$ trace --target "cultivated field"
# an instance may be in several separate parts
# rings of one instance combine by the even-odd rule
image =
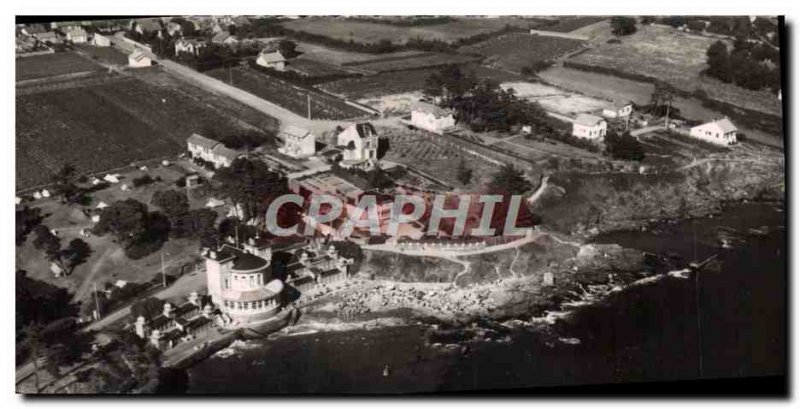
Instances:
[[[439,40],[447,42],[452,42],[479,34],[501,30],[507,25],[525,28],[532,28],[537,26],[542,22],[537,19],[510,17],[488,18],[465,18],[442,24],[425,26],[405,27],[342,18],[338,19],[326,18],[304,18],[281,23],[287,28],[346,41],[353,41],[359,43],[373,43],[383,40],[388,40],[398,44],[404,43],[410,39],[419,38],[427,40]]]
[[[697,89],[704,89],[710,98],[747,108],[773,114],[780,115],[780,102],[772,93],[765,91],[751,91],[710,78],[703,77],[699,74],[706,68],[706,50],[717,39],[681,32],[666,26],[652,25],[654,26],[641,26],[635,35],[620,38],[621,42],[617,44],[605,43],[572,58],[568,61],[584,65],[667,82],[683,91],[692,92]]]
[[[185,150],[185,140],[193,132],[202,132],[207,129],[215,129],[221,132],[227,132],[239,125],[237,121],[210,106],[207,101],[193,98],[177,89],[155,86],[137,79],[122,78],[84,85],[78,82],[72,86],[26,93],[19,91],[16,100],[16,178],[17,190],[49,182],[49,176],[67,162],[74,165],[80,173],[98,172],[125,166],[132,162],[174,155]]]
[[[485,180],[497,171],[497,167],[483,160],[466,153],[454,146],[439,142],[436,137],[426,133],[399,128],[385,128],[380,130],[380,136],[389,138],[390,148],[385,157],[386,160],[406,165],[432,176],[454,187],[475,191],[480,188]],[[457,180],[457,167],[462,155],[473,174],[472,182],[466,187]]]
[[[302,88],[246,67],[236,67],[230,74],[228,69],[217,69],[205,72],[205,74],[220,80],[227,82],[232,78],[234,86],[273,103],[290,110],[295,113],[303,116],[307,115],[308,95],[311,95],[311,119],[345,119],[363,117],[366,113],[345,103],[341,100],[319,92]]]
[[[458,50],[463,53],[478,54],[488,58],[483,63],[502,69],[518,72],[523,68],[536,62],[556,59],[583,46],[584,42],[578,40],[532,35],[525,33],[510,33],[473,45],[462,47]]]
[[[57,53],[28,57],[16,58],[16,81],[35,79],[68,74],[72,74],[100,70],[101,66],[73,52],[57,52]]]
[[[462,64],[475,61],[481,58],[465,55],[456,55],[433,52],[408,56],[397,56],[383,57],[359,62],[355,62],[344,64],[344,66],[361,70],[378,73],[382,72],[399,71],[424,68],[434,67],[453,64]]]

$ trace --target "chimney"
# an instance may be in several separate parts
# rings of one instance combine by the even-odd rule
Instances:
[[[163,309],[163,315],[168,318],[172,318],[173,311],[172,310],[172,305],[169,303],[165,303]]]

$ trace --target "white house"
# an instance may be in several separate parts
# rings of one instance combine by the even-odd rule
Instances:
[[[88,40],[88,35],[86,31],[81,27],[76,27],[68,29],[64,32],[66,40],[70,41],[75,44],[85,44]]]
[[[435,105],[419,101],[412,106],[411,121],[414,126],[439,134],[445,130],[455,125],[455,119],[451,110],[444,109]]]
[[[152,60],[148,57],[140,50],[134,50],[128,57],[129,66],[134,67],[148,67],[152,65]]]
[[[182,53],[190,54],[194,55],[198,55],[203,48],[207,47],[205,42],[193,39],[181,39],[175,42],[175,55],[177,56]]]
[[[343,160],[342,165],[346,167],[352,167],[367,163],[369,168],[371,163],[377,162],[378,137],[374,127],[371,123],[357,123],[350,126],[337,135],[337,146],[343,151]]]
[[[690,128],[690,136],[712,143],[720,145],[732,145],[737,143],[737,132],[738,130],[729,119],[725,118],[717,120]]]
[[[212,37],[211,42],[216,44],[229,45],[235,44],[239,41],[237,37],[225,31],[222,31],[217,33]]]
[[[195,133],[190,136],[187,140],[187,147],[190,153],[193,158],[198,158],[211,163],[217,168],[230,166],[234,160],[241,156],[239,152],[226,147],[221,143],[203,136]]]
[[[611,107],[603,109],[602,114],[603,117],[611,119],[619,118],[620,119],[625,119],[631,115],[634,106],[630,103],[626,103],[628,104],[615,105]]]
[[[97,33],[95,33],[92,39],[91,44],[98,47],[109,47],[111,44],[109,38]]]
[[[284,71],[286,67],[286,59],[280,51],[271,51],[267,52],[265,48],[259,55],[256,61],[256,64],[264,67],[269,68],[275,69],[279,71]]]
[[[307,157],[316,154],[316,144],[314,134],[307,130],[294,126],[290,125],[285,127],[281,133],[281,136],[284,140],[284,146],[279,149],[280,153],[297,158]]]
[[[595,139],[599,139],[605,136],[607,129],[607,122],[602,118],[594,115],[584,114],[579,114],[575,121],[573,123],[572,135],[580,138]]]

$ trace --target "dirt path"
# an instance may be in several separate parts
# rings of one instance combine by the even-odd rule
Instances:
[[[78,287],[75,292],[73,299],[76,300],[83,300],[92,290],[92,286],[95,281],[95,279],[102,271],[107,261],[115,257],[113,253],[118,252],[122,252],[121,248],[114,246],[107,249],[94,263],[89,273]],[[119,255],[115,256],[119,258]]]

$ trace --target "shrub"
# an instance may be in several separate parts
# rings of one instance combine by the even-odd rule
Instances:
[[[134,178],[132,181],[133,186],[136,187],[147,185],[154,183],[155,181],[150,175],[146,174],[138,178]]]

